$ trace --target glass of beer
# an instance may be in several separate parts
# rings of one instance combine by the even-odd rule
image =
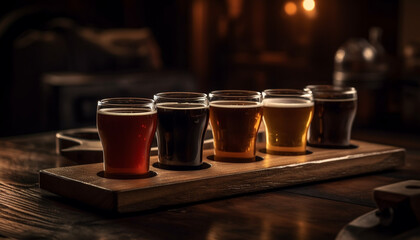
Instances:
[[[357,91],[352,87],[341,87],[329,85],[310,85],[306,87],[313,92],[314,100],[314,116],[308,134],[308,143],[313,146],[336,147],[348,147],[350,144],[352,124],[356,114],[357,108]]]
[[[167,167],[196,167],[202,165],[203,142],[208,123],[209,115],[208,102],[207,95],[203,93],[183,92],[165,92],[156,94],[154,98],[158,115],[157,128],[158,153],[159,157],[158,162]]]
[[[270,154],[302,154],[306,153],[306,143],[307,131],[312,119],[314,105],[311,91],[307,90],[283,89],[269,89],[263,91],[263,116],[266,132],[266,151]]]
[[[218,161],[241,162],[255,161],[256,153],[256,143],[258,131],[262,118],[261,94],[259,92],[240,90],[220,90],[209,93],[210,105],[210,120],[214,141],[214,160]]]
[[[104,169],[105,177],[133,177],[143,175],[149,172],[149,160],[151,144],[155,133],[156,127],[157,116],[153,99],[135,98],[109,98],[98,101],[97,110],[97,126],[100,139],[103,147]]]

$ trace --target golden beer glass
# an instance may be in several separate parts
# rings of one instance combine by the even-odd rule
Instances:
[[[306,141],[308,128],[312,119],[314,106],[313,97],[311,91],[307,89],[303,90],[287,89],[268,89],[263,91],[262,95],[263,97],[263,116],[266,132],[266,151],[270,154],[304,154],[306,151]]]

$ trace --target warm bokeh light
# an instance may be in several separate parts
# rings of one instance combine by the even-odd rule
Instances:
[[[292,15],[296,14],[297,10],[297,7],[295,3],[291,2],[287,2],[284,6],[284,11],[285,11],[287,15]]]
[[[374,54],[375,54],[372,49],[368,48],[365,48],[363,51],[363,55],[367,61],[372,61],[374,58]]]
[[[315,1],[313,0],[304,0],[302,4],[303,7],[306,11],[310,11],[314,10],[315,6]]]
[[[241,15],[243,3],[243,0],[229,0],[227,1],[228,7],[228,12],[230,17],[234,19],[236,19]]]
[[[345,55],[345,51],[343,49],[339,49],[336,53],[335,57],[335,61],[339,63],[343,62]]]

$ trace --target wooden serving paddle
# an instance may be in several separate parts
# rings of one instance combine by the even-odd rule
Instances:
[[[56,153],[66,157],[80,164],[94,163],[98,163],[103,161],[103,150],[98,133],[96,128],[81,128],[77,129],[74,129],[62,131],[56,133]],[[205,149],[209,149],[213,147],[213,141],[211,132],[211,128],[206,131],[203,147]],[[153,143],[151,148],[150,155],[153,156],[158,154],[158,149],[156,139],[154,139]]]

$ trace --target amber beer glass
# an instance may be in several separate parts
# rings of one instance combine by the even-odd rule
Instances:
[[[327,85],[311,85],[306,87],[312,91],[314,98],[314,115],[308,134],[308,143],[313,146],[334,147],[346,147],[350,145],[352,124],[356,114],[357,108],[357,91],[352,87],[343,87]]]
[[[99,101],[97,109],[97,126],[101,142],[103,147],[104,167],[105,176],[110,177],[119,176],[117,177],[144,175],[148,173],[149,169],[149,160],[151,144],[155,133],[157,116],[153,99],[135,98],[107,98]]]
[[[272,154],[304,154],[306,151],[306,140],[308,128],[312,119],[314,105],[313,100],[312,93],[308,90],[280,89],[270,89],[263,91],[263,115],[266,131],[266,152]]]
[[[203,93],[183,92],[166,92],[156,94],[154,98],[158,115],[157,128],[157,135],[159,163],[168,167],[174,166],[187,167],[193,167],[200,166],[202,162],[203,143],[206,129],[208,124],[209,114],[207,95]]]
[[[256,152],[256,143],[258,131],[262,118],[261,94],[259,92],[238,90],[221,90],[219,91],[214,91],[209,94],[210,104],[210,120],[214,141],[214,157],[216,161],[245,162],[255,160]]]

